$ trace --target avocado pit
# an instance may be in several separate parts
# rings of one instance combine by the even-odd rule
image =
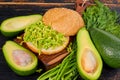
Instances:
[[[13,54],[13,59],[17,65],[24,66],[26,66],[32,63],[32,61],[33,61],[31,56],[29,54],[22,50],[13,50],[12,56]]]
[[[84,54],[83,52],[81,63],[83,68],[85,72],[90,73],[94,73],[97,67],[97,62],[95,57],[93,53],[93,51],[91,51],[91,50],[86,48],[84,51]]]

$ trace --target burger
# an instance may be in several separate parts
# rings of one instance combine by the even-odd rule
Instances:
[[[42,21],[37,24],[37,23],[29,27],[27,27],[26,31],[25,29],[25,33],[23,38],[27,45],[33,52],[41,54],[41,53],[44,54],[48,55],[55,54],[56,54],[61,51],[65,48],[66,48],[70,40],[70,36],[75,36],[79,29],[84,26],[84,22],[81,16],[75,11],[70,9],[64,8],[51,8],[53,9],[49,9],[43,16]],[[33,39],[30,38],[35,38]],[[27,40],[26,38],[27,36]]]
[[[65,53],[67,52],[67,47],[69,44],[71,40],[70,36],[75,36],[79,29],[83,27],[84,27],[84,22],[81,16],[79,13],[71,9],[65,8],[52,8],[45,12],[45,13],[42,18],[42,20],[34,24],[28,26],[25,30],[23,37],[23,41],[27,46],[27,47],[35,53],[37,53],[39,57],[43,62],[45,64],[50,63],[51,60],[53,60],[53,63],[50,64],[52,64],[56,62],[60,62],[66,55],[65,55],[61,57],[60,56]],[[46,59],[47,57],[47,61],[45,61]],[[53,58],[54,55],[55,57]],[[56,57],[57,59],[55,60]],[[59,53],[60,55],[58,55]],[[55,56],[56,54],[57,56]],[[43,57],[44,55],[44,59]],[[57,58],[58,56],[59,58]]]

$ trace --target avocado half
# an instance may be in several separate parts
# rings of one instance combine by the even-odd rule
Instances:
[[[86,80],[97,80],[101,74],[103,64],[102,61],[101,57],[97,50],[93,44],[90,37],[88,32],[85,27],[81,29],[80,29],[77,35],[77,65],[79,73],[83,79],[84,78]]]
[[[12,37],[17,35],[24,30],[27,26],[36,22],[42,19],[42,16],[39,14],[35,14],[31,15],[23,16],[12,17],[14,18],[9,18],[5,20],[1,23],[1,32],[4,36],[8,37]]]
[[[16,43],[12,41],[7,41],[3,47],[2,50],[6,61],[11,69],[17,74],[21,76],[25,76],[33,74],[36,70],[37,69],[38,61],[38,60],[35,54],[34,54],[28,50],[24,48]]]

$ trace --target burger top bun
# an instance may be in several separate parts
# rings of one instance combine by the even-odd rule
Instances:
[[[73,36],[77,33],[80,28],[84,26],[84,22],[82,18],[79,14],[80,13],[78,13],[75,11],[70,9],[64,8],[51,8],[53,9],[49,9],[43,16],[43,21],[45,25],[49,25],[50,26],[55,30],[59,32],[64,34],[66,36]]]

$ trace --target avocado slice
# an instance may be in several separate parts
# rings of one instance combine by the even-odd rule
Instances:
[[[89,80],[97,80],[101,74],[103,64],[102,61],[101,56],[99,54],[97,50],[93,44],[90,37],[88,32],[85,27],[81,29],[80,29],[77,35],[77,65],[79,73],[83,79],[84,78],[86,80],[86,79]]]
[[[21,76],[25,76],[33,74],[36,70],[37,69],[38,61],[37,57],[31,52],[28,50],[24,48],[16,43],[12,41],[6,41],[6,42],[3,47],[2,50],[6,61],[11,69],[17,74]]]
[[[112,34],[103,30],[96,28],[92,28],[89,30],[91,37],[91,38],[93,41],[95,45],[102,57],[104,61],[109,67],[114,68],[120,68],[120,39]]]
[[[8,37],[12,37],[17,35],[22,31],[29,25],[34,23],[42,19],[42,16],[39,14],[34,14],[34,15],[20,16],[9,18],[5,20],[1,23],[1,32],[4,36]]]

